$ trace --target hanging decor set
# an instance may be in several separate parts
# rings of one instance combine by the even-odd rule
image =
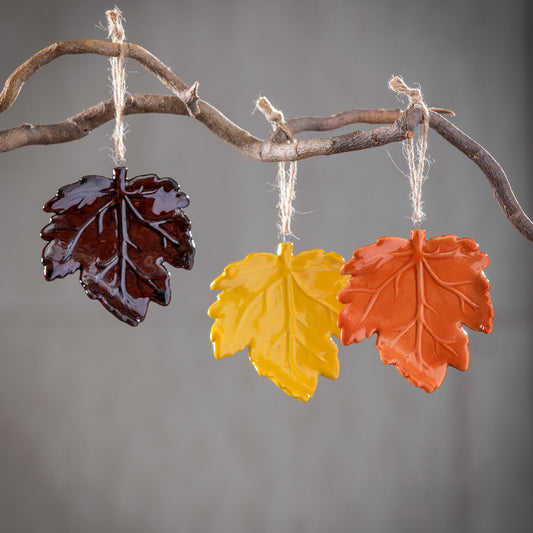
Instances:
[[[120,320],[135,327],[145,318],[150,300],[165,306],[170,302],[170,276],[165,264],[191,270],[195,251],[190,222],[184,211],[190,201],[173,179],[150,174],[126,178],[123,116],[128,113],[154,111],[188,115],[201,121],[242,152],[258,159],[278,162],[277,185],[279,192],[280,238],[277,253],[255,252],[227,266],[210,286],[219,294],[207,312],[213,320],[211,337],[215,358],[222,358],[248,348],[250,361],[260,375],[267,376],[287,394],[306,402],[315,392],[319,375],[335,380],[339,374],[338,348],[332,337],[338,337],[345,346],[377,335],[376,346],[382,361],[393,366],[414,385],[430,393],[443,383],[448,365],[463,371],[469,367],[468,338],[463,326],[490,334],[493,317],[488,281],[483,272],[490,261],[473,240],[450,235],[427,238],[422,226],[421,196],[428,131],[430,126],[476,162],[498,191],[497,199],[507,215],[513,207],[512,223],[529,239],[533,240],[533,225],[520,208],[504,174],[490,154],[441,116],[448,111],[426,108],[420,90],[410,88],[397,76],[389,81],[390,89],[409,98],[407,110],[353,110],[329,117],[287,120],[264,96],[255,103],[273,127],[273,134],[264,142],[237,127],[210,105],[198,99],[198,82],[189,88],[146,50],[125,42],[120,10],[107,11],[110,42],[102,41],[64,41],[40,52],[13,73],[0,96],[0,112],[12,104],[27,77],[54,58],[67,53],[96,53],[112,57],[113,101],[68,119],[84,131],[67,131],[63,122],[42,131],[35,125],[31,140],[18,127],[0,133],[0,148],[5,151],[28,144],[48,144],[78,138],[115,116],[115,163],[112,178],[90,175],[62,188],[43,207],[52,217],[40,235],[47,242],[42,257],[45,278],[50,281],[80,271],[80,281],[88,296],[98,300]],[[414,228],[409,238],[381,237],[374,243],[358,248],[346,263],[337,253],[314,249],[294,254],[291,228],[298,159],[383,145],[394,141],[405,141],[409,171]],[[126,100],[125,57],[134,57],[172,90],[175,96],[133,95]],[[368,132],[359,131],[331,138],[296,141],[295,132],[332,129],[356,122],[391,124]],[[422,124],[421,141],[414,143],[416,125]]]

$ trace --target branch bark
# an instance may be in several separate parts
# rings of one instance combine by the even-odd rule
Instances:
[[[367,131],[356,130],[346,134],[325,138],[311,138],[288,144],[284,133],[278,130],[263,141],[235,124],[207,102],[198,99],[198,83],[188,86],[163,63],[144,48],[131,43],[121,45],[99,40],[61,41],[40,51],[16,69],[8,79],[0,96],[0,113],[10,107],[15,101],[24,83],[42,67],[62,55],[91,53],[116,58],[120,52],[120,46],[124,46],[124,55],[137,61],[177,96],[133,94],[125,107],[125,114],[150,113],[167,113],[193,117],[226,142],[245,155],[257,160],[271,162],[298,160],[320,155],[330,155],[382,146],[410,138],[423,117],[417,108],[409,107],[403,113],[400,109],[350,110],[327,117],[302,117],[289,120],[286,125],[293,134],[309,131],[328,131],[356,123],[387,124]],[[533,243],[533,223],[522,210],[500,165],[486,150],[439,114],[450,111],[433,109],[430,113],[430,127],[477,164],[489,181],[498,204],[507,218],[520,233]],[[63,143],[81,138],[114,117],[114,106],[111,99],[83,111],[60,123],[41,125],[25,124],[0,132],[0,152],[12,150],[26,145]]]

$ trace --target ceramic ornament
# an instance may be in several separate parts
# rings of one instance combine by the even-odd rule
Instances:
[[[195,249],[190,229],[190,222],[183,210],[190,201],[172,178],[160,178],[155,174],[141,175],[128,180],[126,166],[114,167],[112,179],[96,175],[85,176],[80,181],[60,188],[55,197],[45,203],[44,210],[53,214],[49,224],[41,232],[42,238],[47,241],[42,257],[45,278],[50,281],[80,271],[80,280],[88,296],[98,300],[120,320],[135,326],[145,318],[150,300],[166,306],[170,300],[169,273],[162,262],[185,269],[192,269]],[[111,65],[115,111],[114,150],[115,162],[125,163],[124,127],[123,118],[125,99],[125,59],[122,44],[125,38],[120,10],[116,8],[107,12],[110,38],[120,45],[120,56],[111,58]]]
[[[338,299],[344,306],[338,317],[342,344],[357,343],[377,333],[376,345],[384,364],[393,364],[413,385],[431,393],[443,383],[448,365],[464,371],[469,367],[468,337],[462,326],[466,325],[473,330],[491,333],[494,314],[489,293],[490,285],[482,270],[489,265],[489,259],[472,239],[448,235],[438,236],[427,240],[424,229],[416,228],[411,233],[411,238],[382,237],[374,244],[357,249],[352,258],[342,267],[341,274],[350,275],[349,284],[339,292]],[[422,111],[424,130],[416,165],[413,137],[408,138],[407,156],[410,170],[411,196],[413,210],[412,221],[419,226],[423,218],[421,195],[429,119],[429,113],[422,99],[420,90],[408,88],[401,78],[395,77],[388,84],[396,92],[410,96],[410,105],[418,108]]]
[[[212,282],[211,289],[222,291],[207,313],[216,320],[211,330],[215,358],[223,358],[249,347],[249,359],[259,374],[268,377],[288,394],[303,401],[309,400],[316,388],[319,374],[335,380],[339,375],[338,349],[331,336],[340,336],[336,322],[341,306],[336,297],[337,292],[345,285],[345,280],[339,271],[344,261],[338,254],[317,249],[292,254],[293,246],[289,241],[278,244],[278,254],[264,253],[252,253],[242,260],[228,265],[222,274]]]
[[[190,229],[190,221],[182,211],[190,201],[172,178],[160,178],[154,174],[140,175],[128,181],[125,167],[116,167],[112,179],[101,176],[85,176],[78,182],[62,187],[54,198],[45,203],[44,210],[53,214],[49,224],[41,231],[41,237],[49,243],[44,247],[42,259],[45,278],[49,281],[80,271],[80,281],[88,296],[98,300],[120,320],[136,327],[145,317],[150,300],[165,306],[170,302],[170,275],[164,265],[164,261],[175,267],[192,269],[195,249]]]
[[[377,333],[376,346],[384,363],[393,365],[414,385],[430,393],[443,383],[448,365],[464,371],[469,367],[468,337],[462,324],[473,330],[491,333],[494,314],[489,293],[490,285],[482,270],[489,265],[489,259],[472,239],[450,235],[438,236],[428,240],[423,229],[414,229],[409,239],[394,237],[382,237],[374,244],[357,249],[352,258],[342,267],[341,274],[350,275],[349,284],[339,292],[338,300],[345,305],[339,315],[338,324],[341,329],[342,344],[356,343]]]
[[[340,335],[336,322],[340,306],[335,294],[347,283],[339,271],[344,261],[338,254],[317,249],[307,250],[294,255],[292,242],[281,242],[276,253],[253,253],[225,268],[223,273],[212,282],[211,289],[222,291],[209,309],[209,316],[216,320],[210,332],[215,358],[227,357],[248,347],[250,360],[259,374],[268,377],[288,394],[303,401],[308,401],[315,392],[319,374],[335,380],[339,375],[338,349],[331,337]],[[292,204],[296,177],[296,161],[290,161],[288,173],[283,162],[278,165],[277,183],[279,191],[280,232],[284,241],[291,235]],[[295,141],[287,127],[281,112],[273,108],[267,98],[261,97],[256,104],[275,127],[280,126],[291,143]]]

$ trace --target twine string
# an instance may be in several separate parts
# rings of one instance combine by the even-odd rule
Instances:
[[[289,162],[289,168],[287,173],[286,162],[281,160],[278,164],[276,183],[279,192],[278,211],[280,220],[278,227],[281,235],[284,241],[292,234],[291,227],[291,223],[294,213],[294,209],[292,205],[295,197],[295,185],[297,177],[297,161],[294,160]],[[275,131],[279,127],[286,135],[289,143],[296,143],[295,138],[286,123],[283,113],[272,106],[272,105],[266,97],[260,97],[256,102],[256,106],[270,123]]]
[[[409,106],[419,108],[422,114],[423,131],[421,141],[417,143],[415,151],[415,143],[413,137],[407,138],[407,144],[406,157],[408,162],[411,191],[412,215],[412,219],[415,224],[420,224],[425,215],[422,209],[422,185],[424,178],[424,170],[427,146],[427,140],[429,128],[429,112],[427,107],[423,100],[421,90],[417,88],[411,88],[406,85],[402,78],[398,76],[394,76],[389,82],[389,86],[394,92],[408,96],[409,100]]]
[[[123,119],[126,100],[126,81],[124,48],[125,34],[122,22],[123,18],[122,13],[119,8],[115,6],[115,8],[106,12],[108,23],[108,35],[113,43],[118,43],[120,52],[118,57],[110,57],[112,78],[113,96],[115,111],[115,128],[112,137],[115,143],[114,158],[115,164],[122,165],[125,163],[125,155],[126,151],[124,139],[125,137],[125,124]]]

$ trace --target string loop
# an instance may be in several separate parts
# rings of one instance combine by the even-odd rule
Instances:
[[[429,112],[427,107],[423,100],[421,89],[408,87],[400,76],[393,76],[388,84],[394,92],[408,96],[409,100],[409,107],[415,107],[420,109],[422,113],[423,132],[421,142],[418,143],[416,148],[417,156],[415,159],[415,149],[413,137],[407,138],[407,156],[411,189],[412,217],[414,225],[419,225],[426,215],[422,210],[422,185],[424,178],[424,169],[427,146],[427,140],[429,128]]]
[[[116,165],[123,165],[125,162],[125,155],[126,151],[124,139],[125,137],[125,124],[123,120],[125,104],[126,104],[126,82],[124,45],[125,37],[125,32],[122,23],[123,18],[122,13],[119,8],[115,6],[115,8],[106,12],[108,23],[108,35],[113,43],[118,43],[120,52],[118,57],[110,57],[112,77],[113,95],[115,110],[115,128],[112,137],[115,143],[114,160]]]
[[[281,160],[278,164],[278,169],[276,182],[279,193],[278,209],[280,220],[278,227],[281,235],[284,241],[292,234],[291,227],[291,221],[294,214],[294,209],[292,205],[295,197],[295,186],[297,175],[297,161],[294,160],[289,162],[289,171],[286,170],[286,162]],[[274,108],[266,97],[260,97],[256,102],[256,108],[260,110],[271,124],[275,132],[278,127],[286,134],[289,143],[295,143],[296,140],[286,123],[283,113],[279,110]]]

